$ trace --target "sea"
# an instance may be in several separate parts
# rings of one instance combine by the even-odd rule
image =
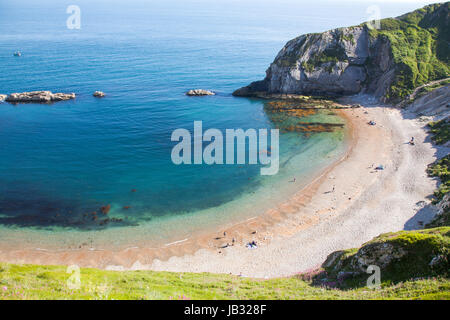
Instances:
[[[140,241],[161,244],[185,238],[206,229],[218,229],[222,226],[254,217],[283,202],[309,183],[326,168],[343,156],[347,146],[345,129],[311,134],[280,130],[280,163],[277,175],[265,176],[260,174],[261,164],[231,165],[208,164],[175,165],[170,156],[176,142],[170,140],[172,131],[182,128],[193,131],[194,121],[202,121],[204,129],[275,129],[278,125],[266,110],[267,101],[232,96],[233,91],[265,76],[265,71],[278,52],[288,40],[305,33],[319,32],[338,27],[355,25],[373,18],[375,13],[382,17],[396,16],[423,6],[425,1],[351,1],[185,0],[146,1],[142,0],[72,0],[0,1],[0,94],[41,90],[76,93],[76,99],[52,104],[0,104],[0,242],[26,243],[33,246],[58,248],[71,239],[90,239],[99,245],[125,245]],[[337,113],[319,112],[304,117],[303,122],[346,123]],[[184,92],[197,88],[213,90],[216,96],[188,97]],[[91,95],[98,90],[105,92],[107,97],[99,99]],[[14,56],[15,51],[21,51],[21,57]]]

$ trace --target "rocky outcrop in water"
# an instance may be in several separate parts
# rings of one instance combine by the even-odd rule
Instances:
[[[32,91],[34,92],[13,93],[7,96],[5,100],[11,103],[49,103],[68,100],[75,99],[76,96],[75,93],[53,93],[50,91]]]
[[[265,79],[253,83],[234,92],[235,96],[271,98],[275,95],[299,94],[304,95],[350,95],[360,93],[369,93],[384,101],[402,99],[419,85],[438,79],[447,77],[450,69],[447,63],[449,56],[443,48],[447,45],[445,32],[449,24],[449,3],[428,6],[409,14],[393,19],[382,19],[380,30],[375,30],[368,24],[331,30],[327,32],[302,35],[290,41],[283,47],[267,70]],[[421,57],[416,52],[422,52]]]
[[[202,89],[196,89],[192,90],[189,90],[186,94],[186,95],[191,96],[202,96],[215,95],[215,93],[214,92]]]
[[[95,91],[93,95],[94,97],[101,98],[105,97],[106,95],[104,92],[100,91]]]

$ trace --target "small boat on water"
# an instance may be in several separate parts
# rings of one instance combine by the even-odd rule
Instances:
[[[15,53],[14,51],[14,56],[19,57],[22,55],[20,51],[16,51]]]

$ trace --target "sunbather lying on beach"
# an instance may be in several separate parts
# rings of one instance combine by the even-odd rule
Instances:
[[[256,249],[257,247],[257,245],[255,241],[251,241],[253,242],[249,242],[246,246],[247,248],[252,249]]]

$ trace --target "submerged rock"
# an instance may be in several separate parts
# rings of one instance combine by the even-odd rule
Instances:
[[[102,213],[106,215],[107,214],[108,214],[111,208],[111,205],[109,204],[105,206],[102,206],[100,210],[101,210]]]
[[[50,91],[32,91],[34,92],[13,93],[7,96],[5,100],[11,103],[48,103],[68,100],[75,99],[76,96],[75,93],[53,93]]]
[[[191,96],[200,96],[215,95],[215,93],[214,92],[202,89],[196,89],[192,90],[189,90],[186,94],[186,95]]]
[[[93,95],[95,97],[101,98],[106,96],[106,94],[104,92],[100,91],[95,91]]]

